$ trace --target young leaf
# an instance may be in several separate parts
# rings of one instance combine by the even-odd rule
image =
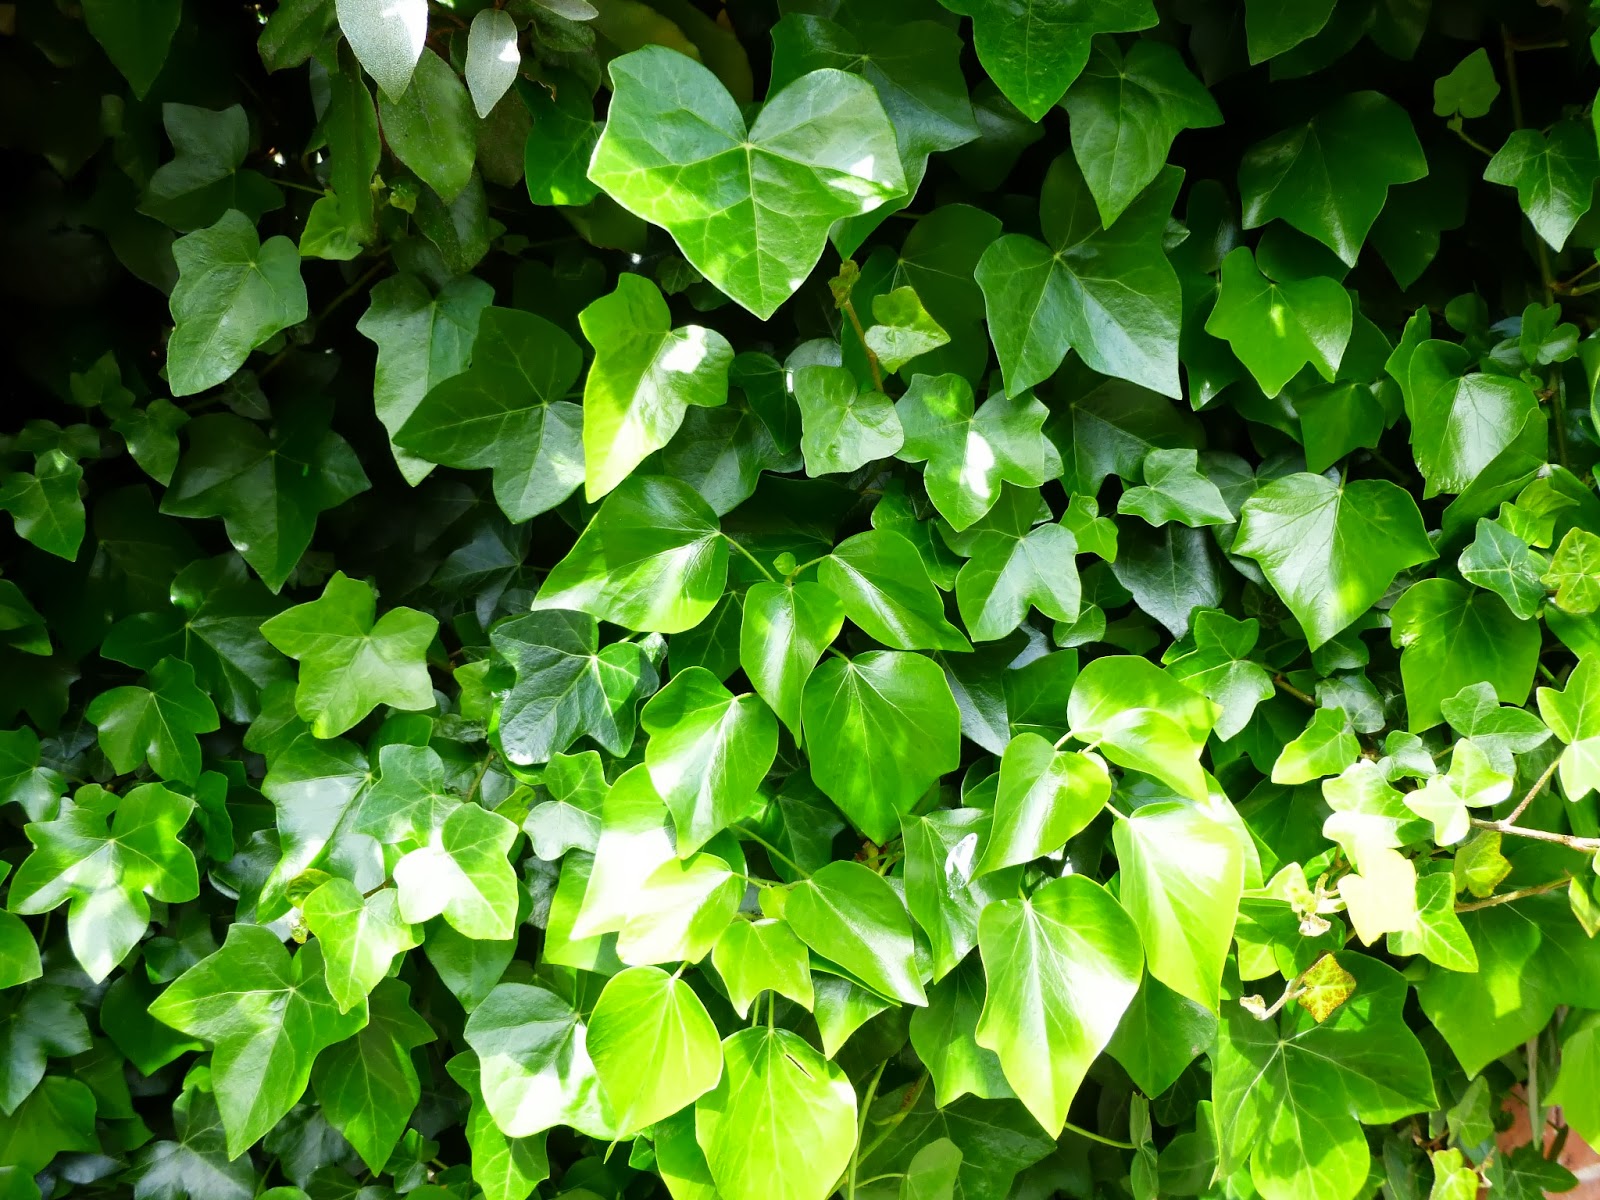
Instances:
[[[1057,751],[1046,739],[1035,734],[1021,734],[1010,740],[1001,759],[993,822],[973,874],[980,876],[1004,867],[1023,864],[1059,850],[1097,816],[1110,798],[1111,786],[1105,766],[1096,756],[1075,751]]]
[[[687,983],[653,966],[637,966],[613,976],[604,987],[589,1020],[588,1048],[601,1084],[616,1113],[618,1127],[626,1131],[647,1128],[687,1106],[715,1086],[722,1073],[722,1053],[716,1028],[698,997]]]
[[[903,901],[883,878],[859,863],[834,861],[791,889],[783,904],[783,916],[795,934],[813,950],[883,996],[918,1005],[926,1004],[926,996],[915,966],[910,921]]]
[[[1119,765],[1150,774],[1192,799],[1204,802],[1209,792],[1197,758],[1221,711],[1210,700],[1179,683],[1145,659],[1129,655],[1115,655],[1094,660],[1083,669],[1073,686],[1067,712],[1073,738],[1101,747],[1106,756]]]

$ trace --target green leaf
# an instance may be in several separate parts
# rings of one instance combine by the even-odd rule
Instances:
[[[173,396],[193,395],[223,383],[242,366],[251,351],[279,332],[308,318],[306,289],[300,275],[300,254],[291,240],[279,235],[260,242],[249,216],[231,209],[212,225],[181,237],[172,246],[179,276],[168,303],[176,326],[167,345],[167,377]]]
[[[1361,749],[1346,712],[1340,707],[1319,707],[1313,714],[1310,722],[1303,731],[1283,747],[1272,767],[1271,777],[1272,783],[1292,785],[1310,782],[1323,777],[1339,774],[1360,757]]]
[[[1600,1140],[1600,1014],[1590,1013],[1563,1030],[1560,1069],[1554,1085],[1547,1096],[1548,1102],[1562,1106],[1563,1117],[1579,1135],[1587,1140]]]
[[[509,13],[495,9],[484,9],[474,16],[469,31],[467,56],[464,74],[478,117],[484,120],[517,79],[520,63],[517,26]]]
[[[1117,896],[1140,933],[1150,974],[1175,991],[1217,1012],[1223,968],[1232,941],[1245,874],[1244,850],[1237,830],[1193,805],[1160,802],[1138,808],[1126,820],[1117,820],[1112,830],[1122,882]]]
[[[397,99],[405,93],[424,47],[429,17],[424,0],[336,0],[338,23],[357,58],[390,99]]]
[[[1247,366],[1268,398],[1275,396],[1309,363],[1325,380],[1334,380],[1353,327],[1350,294],[1337,282],[1324,276],[1276,282],[1263,275],[1245,246],[1232,250],[1222,265],[1221,291],[1205,326],[1207,333],[1228,341],[1236,356]]]
[[[815,782],[866,837],[881,844],[897,833],[900,815],[908,812],[939,777],[959,765],[960,715],[942,671],[931,659],[911,653],[871,652],[850,659],[834,657],[817,668],[804,685],[802,705],[803,720]]]
[[[1486,115],[1501,90],[1485,48],[1479,47],[1460,61],[1451,71],[1435,80],[1433,109],[1435,116],[1476,118]]]
[[[873,87],[860,77],[829,69],[809,73],[773,95],[748,127],[733,99],[709,70],[665,47],[648,46],[611,62],[612,107],[589,167],[589,177],[625,209],[668,230],[687,259],[714,285],[764,321],[797,290],[821,256],[829,226],[836,220],[868,212],[906,190],[893,130]]]
[[[1600,537],[1576,527],[1567,531],[1551,558],[1548,571],[1540,577],[1540,583],[1556,591],[1552,601],[1563,611],[1577,615],[1586,615],[1600,608]]]
[[[230,1159],[218,1103],[210,1092],[187,1087],[173,1103],[173,1130],[176,1140],[149,1143],[139,1151],[134,1163],[136,1195],[154,1200],[184,1200],[202,1194],[220,1200],[253,1200],[258,1195],[256,1170],[248,1158]]]
[[[587,1043],[600,1083],[616,1113],[619,1129],[632,1130],[647,1128],[692,1103],[715,1086],[723,1071],[722,1052],[716,1029],[703,1004],[686,982],[653,966],[637,966],[615,975],[606,983],[590,1017]]]
[[[1194,649],[1164,660],[1168,675],[1211,699],[1222,711],[1213,732],[1224,742],[1238,735],[1247,725],[1258,705],[1272,698],[1275,688],[1268,670],[1247,657],[1256,644],[1260,625],[1254,618],[1239,621],[1218,610],[1203,610],[1193,616]]]
[[[733,920],[723,932],[712,951],[713,962],[727,989],[729,1001],[741,1018],[748,1017],[751,1005],[763,992],[772,991],[793,1000],[807,1009],[812,1008],[814,993],[807,949],[785,922],[769,918],[753,920]]]
[[[1258,64],[1281,55],[1320,33],[1327,24],[1335,8],[1334,0],[1247,0],[1245,7],[1245,24],[1250,63]]]
[[[88,0],[83,6],[83,14],[90,31],[116,67],[128,81],[136,97],[144,99],[161,72],[167,58],[171,40],[181,20],[182,0],[135,0],[127,4],[119,0]]]
[[[151,174],[139,210],[184,233],[213,225],[230,210],[237,210],[253,223],[284,204],[282,192],[257,171],[240,169],[250,149],[249,119],[240,104],[218,111],[188,105],[169,103],[162,106],[163,124],[176,156]]]
[[[644,707],[639,720],[650,737],[644,757],[654,785],[674,815],[678,856],[686,858],[748,810],[777,753],[779,727],[771,711],[756,694],[734,696],[705,668],[692,667],[680,672]]]
[[[192,900],[200,894],[195,857],[179,836],[194,808],[193,802],[157,783],[146,783],[117,799],[108,831],[109,795],[105,805],[85,803],[87,788],[54,821],[30,823],[25,831],[34,848],[12,878],[8,901],[10,912],[30,915],[47,913],[66,901],[68,937],[74,956],[94,983],[102,982],[145,935],[151,917],[149,898],[171,904]]]
[[[846,616],[876,641],[899,650],[929,649],[970,650],[970,643],[944,618],[942,598],[933,585],[916,547],[902,535],[886,530],[873,530],[842,541],[821,563],[818,570],[819,581],[839,598]]]
[[[504,817],[467,802],[453,810],[427,844],[402,857],[392,870],[398,891],[400,917],[409,924],[419,924],[441,914],[459,933],[476,940],[503,940],[513,936],[517,926],[517,877],[507,857],[519,828]]]
[[[1048,882],[1027,898],[999,901],[986,908],[980,921],[980,946],[989,990],[976,1036],[979,1045],[994,1051],[1019,1098],[1049,1135],[1058,1138],[1074,1098],[1094,1058],[1104,1049],[1137,990],[1144,963],[1137,928],[1117,902],[1096,883],[1076,875]]]
[[[1395,484],[1378,480],[1356,480],[1340,485],[1320,476],[1303,473],[1285,476],[1262,487],[1244,505],[1233,553],[1254,559],[1275,591],[1298,620],[1313,650],[1323,645],[1363,614],[1383,593],[1400,571],[1436,558],[1414,500]]]
[[[1559,773],[1562,790],[1570,801],[1580,800],[1592,789],[1600,788],[1600,658],[1585,655],[1567,678],[1564,689],[1541,687],[1536,691],[1540,715],[1565,746],[1560,759]]]
[[[551,990],[526,984],[501,983],[470,1013],[464,1037],[479,1057],[481,1094],[496,1125],[508,1138],[525,1138],[561,1124],[598,1132],[610,1125],[592,1060],[586,1048],[584,1027],[572,1006]]]
[[[382,1171],[404,1132],[422,1093],[411,1051],[436,1039],[434,1029],[413,1010],[408,985],[398,980],[383,980],[376,985],[369,1002],[369,1021],[353,1036],[319,1054],[312,1076],[312,1085],[329,1123],[349,1141],[371,1172]]]
[[[349,819],[349,831],[374,837],[385,846],[399,845],[409,849],[428,844],[461,801],[447,789],[443,761],[431,748],[391,743],[380,748],[378,777],[361,795]]]
[[[866,330],[864,344],[876,357],[887,372],[897,373],[912,360],[949,343],[949,335],[927,312],[913,287],[903,286],[873,298],[872,313],[876,323]]]
[[[718,1193],[730,1200],[825,1200],[847,1165],[856,1142],[856,1099],[846,1074],[797,1035],[786,1030],[753,1028],[735,1033],[723,1042],[724,1069],[720,1083],[695,1103],[695,1132]]]
[[[1024,733],[1013,738],[1006,747],[1000,763],[998,789],[994,800],[993,821],[973,874],[980,876],[1004,867],[1024,864],[1059,850],[1103,811],[1112,789],[1106,768],[1097,756],[1075,751],[1059,751],[1038,734]]]
[[[60,450],[50,450],[38,456],[34,472],[13,472],[0,479],[0,510],[12,513],[17,534],[42,549],[68,561],[76,559],[86,528],[84,505],[79,493],[84,471]]]
[[[1563,120],[1552,125],[1546,134],[1532,129],[1516,129],[1488,164],[1483,176],[1486,181],[1516,188],[1520,205],[1538,235],[1553,248],[1561,251],[1579,220],[1589,211],[1594,183],[1600,178],[1600,154],[1589,131],[1575,121]]]
[[[986,1099],[1007,1098],[1014,1095],[994,1051],[980,1047],[974,1039],[986,995],[982,964],[977,958],[967,958],[943,979],[929,989],[928,1007],[915,1010],[909,1023],[910,1041],[933,1077],[937,1102],[946,1107],[967,1093]]]
[[[195,417],[185,428],[189,445],[160,504],[162,513],[189,518],[222,517],[229,541],[274,593],[282,587],[311,543],[319,515],[371,486],[351,445],[329,429],[330,412],[318,403],[280,407],[270,432],[226,412]]]
[[[926,1004],[925,990],[915,968],[911,923],[904,903],[883,877],[859,863],[835,860],[792,888],[784,901],[783,915],[793,932],[817,953],[851,973],[853,977],[881,995],[916,1005]]]
[[[974,1200],[1004,1200],[1011,1192],[1017,1174],[1048,1156],[1056,1144],[1031,1121],[1024,1106],[1014,1101],[994,1102],[964,1098],[945,1108],[938,1107],[932,1090],[925,1088],[905,1112],[892,1137],[885,1139],[875,1151],[863,1155],[860,1174],[868,1178],[881,1173],[904,1172],[918,1151],[931,1141],[947,1137],[963,1150],[959,1194]]]
[[[1067,711],[1073,738],[1099,746],[1107,758],[1118,765],[1150,774],[1192,799],[1206,801],[1208,790],[1198,758],[1221,711],[1209,700],[1168,676],[1148,660],[1130,655],[1113,655],[1094,660],[1082,670],[1073,686]]]
[[[1390,186],[1420,180],[1427,172],[1427,163],[1410,120],[1402,108],[1377,92],[1353,92],[1332,102],[1309,121],[1268,138],[1246,152],[1239,173],[1244,229],[1255,229],[1277,217],[1324,244],[1349,266],[1354,266],[1361,245],[1384,205]]]
[[[1418,919],[1415,929],[1388,934],[1387,944],[1389,953],[1399,955],[1420,954],[1447,971],[1476,972],[1479,966],[1477,953],[1455,909],[1456,889],[1452,873],[1443,871],[1418,878],[1416,896]]]
[[[550,1170],[544,1134],[528,1138],[507,1138],[499,1129],[483,1100],[479,1079],[479,1066],[474,1054],[462,1053],[449,1060],[445,1068],[472,1100],[465,1126],[466,1137],[471,1153],[472,1178],[484,1191],[487,1200],[527,1200],[537,1185],[548,1177]]]
[[[855,471],[868,463],[897,454],[904,444],[904,432],[894,404],[880,391],[863,387],[847,368],[828,365],[808,365],[793,372],[793,393],[802,417],[801,447],[808,475],[814,476]]]
[[[1193,450],[1158,450],[1151,450],[1143,462],[1144,485],[1127,489],[1119,500],[1117,512],[1141,516],[1150,525],[1158,527],[1175,520],[1193,528],[1232,523],[1235,518],[1215,484],[1199,471],[1198,453]]]
[[[904,880],[906,907],[927,938],[931,953],[933,978],[939,981],[962,963],[977,944],[979,914],[988,903],[1016,894],[1020,871],[1000,869],[979,877],[974,872],[979,846],[989,827],[991,814],[979,808],[935,809],[926,814],[902,817],[902,842],[905,854]],[[971,1017],[976,1022],[976,1006]]]
[[[733,359],[733,350],[722,335],[697,324],[673,330],[669,310],[657,287],[639,275],[622,274],[614,292],[591,303],[578,316],[585,336],[596,350],[584,387],[583,432],[587,500],[593,502],[614,489],[650,454],[666,445],[678,430],[689,406],[713,407],[726,403],[728,371]]]
[[[828,646],[838,637],[844,618],[844,607],[833,592],[817,583],[803,581],[791,584],[759,583],[751,587],[745,597],[740,638],[739,662],[755,689],[794,736],[797,744],[802,742],[802,698],[805,684]]]
[[[583,478],[581,437],[582,409],[565,398],[582,369],[579,349],[568,335],[539,316],[515,310],[492,307],[482,309],[468,369],[434,383],[392,435],[399,447],[427,461],[468,469],[492,469],[495,499],[510,520],[519,523],[550,509],[569,496]]]
[[[268,18],[257,41],[257,51],[269,73],[302,65],[312,56],[335,25],[337,18],[335,5],[328,0],[286,0],[275,8]]]
[[[642,693],[654,690],[655,675],[637,644],[619,643],[599,648],[597,622],[587,614],[548,609],[500,623],[489,634],[496,652],[512,665],[516,679],[500,704],[498,738],[509,760],[520,765],[540,764],[567,750],[578,738],[588,736],[612,754],[625,754],[634,741],[635,706]]]
[[[466,370],[483,311],[494,301],[491,286],[470,276],[451,280],[433,295],[419,278],[402,273],[381,280],[371,289],[369,306],[357,324],[357,329],[379,347],[373,389],[376,412],[389,435],[396,460],[408,482],[417,483],[432,469],[428,461],[400,448],[396,440],[407,421],[435,385]]]
[[[957,374],[935,376],[917,375],[895,407],[906,439],[896,456],[907,462],[927,462],[923,478],[933,504],[957,532],[967,528],[986,515],[1000,497],[1002,481],[1023,488],[1037,487],[1050,478],[1056,457],[1041,431],[1049,411],[1032,396],[993,395],[975,412],[971,385]]]
[[[1546,448],[1546,421],[1530,388],[1522,380],[1489,373],[1458,374],[1471,358],[1462,348],[1443,342],[1424,342],[1412,355],[1406,378],[1407,411],[1412,423],[1412,441],[1417,465],[1429,482],[1423,496],[1464,492],[1506,454],[1515,457],[1529,469],[1542,463]]]
[[[537,205],[587,205],[600,191],[585,173],[601,129],[595,119],[593,101],[584,90],[572,84],[557,86],[553,92],[542,86],[518,88],[532,115],[533,125],[524,148],[525,181],[531,201]]]
[[[1103,229],[1093,196],[1073,158],[1063,155],[1052,162],[1040,196],[1040,221],[1048,245],[1021,234],[1002,235],[985,250],[974,275],[983,292],[991,336],[1003,373],[1007,395],[1016,396],[1053,375],[1071,349],[1094,371],[1131,381],[1172,397],[1180,396],[1177,366],[1181,297],[1176,275],[1161,248],[1160,231],[1166,226],[1183,174],[1176,169],[1164,170],[1109,228]]]
[[[1057,621],[1071,621],[1077,618],[1082,592],[1074,559],[1079,547],[1071,532],[1061,524],[1033,523],[1049,513],[1036,490],[1004,487],[994,508],[957,538],[946,538],[970,558],[957,575],[955,587],[958,608],[973,640],[981,642],[1003,638],[1024,622],[1032,608]]]
[[[1409,729],[1419,732],[1444,720],[1441,703],[1464,688],[1480,682],[1488,683],[1503,702],[1519,705],[1526,701],[1538,662],[1541,639],[1537,623],[1517,618],[1497,595],[1443,579],[1427,579],[1409,588],[1391,610],[1393,644],[1403,647],[1400,664],[1406,695]]]
[[[379,113],[386,142],[397,158],[448,204],[464,190],[471,179],[476,152],[476,124],[470,95],[453,68],[435,53],[424,48],[404,91],[393,95],[380,77]]]
[[[326,984],[341,1013],[359,1006],[390,971],[394,958],[421,944],[421,933],[401,919],[396,891],[386,888],[366,897],[348,880],[335,876],[311,892],[301,905],[305,923],[323,947]]]
[[[1178,50],[1157,41],[1137,39],[1124,57],[1111,38],[1096,41],[1088,62],[1061,102],[1071,119],[1073,153],[1093,195],[1103,224],[1109,227],[1162,170],[1174,140],[1184,129],[1213,127],[1222,123],[1222,114],[1204,86],[1188,70]]]
[[[146,675],[147,686],[125,686],[98,695],[85,710],[85,718],[98,727],[101,747],[119,773],[127,774],[147,761],[161,778],[192,784],[198,781],[201,769],[201,753],[197,734],[217,730],[220,721],[210,698],[196,686],[193,668],[183,661],[169,657],[157,662]]]
[[[290,957],[278,937],[262,926],[232,925],[222,948],[184,972],[150,1007],[151,1015],[178,1030],[206,1040],[213,1045],[211,1064],[230,1157],[236,1157],[274,1126],[304,1093],[317,1053],[362,1029],[368,1018],[365,1002],[341,1014],[328,991],[320,948],[313,942]]]
[[[301,664],[294,708],[318,738],[334,737],[355,725],[381,704],[410,711],[433,708],[435,702],[426,664],[427,651],[437,632],[437,620],[412,608],[394,608],[375,620],[376,596],[369,584],[335,572],[318,600],[293,607],[263,623],[262,633],[272,645]]]
[[[901,1182],[899,1200],[953,1200],[962,1162],[962,1153],[955,1143],[945,1137],[930,1143],[921,1148],[911,1162]]]
[[[1039,122],[1076,80],[1090,58],[1091,40],[1098,34],[1128,32],[1155,26],[1157,15],[1147,0],[1118,0],[1086,7],[1067,0],[941,0],[945,7],[973,18],[975,48],[982,66],[1012,104],[1031,122]]]
[[[701,852],[681,861],[674,853],[654,868],[641,883],[630,883],[635,892],[627,904],[628,912],[617,938],[617,957],[626,964],[643,965],[673,962],[696,963],[710,953],[723,931],[734,917],[746,889],[743,858],[735,842],[725,837],[710,847],[719,853]]]
[[[32,1106],[21,1108],[31,1095],[53,1104],[63,1098],[49,1095],[56,1089],[44,1081],[48,1058],[59,1058],[81,1054],[91,1049],[92,1043],[85,1019],[74,1003],[73,993],[57,985],[42,983],[0,997],[0,1083],[0,1112],[15,1118],[19,1112],[25,1114]],[[3,1161],[14,1161],[21,1156],[12,1150]]]
[[[1125,1068],[1138,1087],[1148,1095],[1159,1096],[1173,1085],[1195,1059],[1215,1046],[1218,1020],[1213,1013],[1191,999],[1180,995],[1147,973],[1106,1050]]]
[[[1550,568],[1548,560],[1533,551],[1525,541],[1509,532],[1504,526],[1487,518],[1480,518],[1477,523],[1475,540],[1460,555],[1457,565],[1465,581],[1495,593],[1517,617],[1526,619],[1536,617],[1548,593],[1541,576]]]
[[[532,605],[537,609],[564,608],[588,612],[598,618],[640,631],[676,633],[699,624],[719,602],[726,582],[728,551],[714,512],[686,484],[667,478],[633,475],[608,496],[569,554],[550,571]]]

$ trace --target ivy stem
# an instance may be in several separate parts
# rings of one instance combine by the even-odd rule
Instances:
[[[819,564],[831,556],[831,555],[823,555],[798,565],[792,571],[788,573],[785,579],[785,583],[792,583],[801,573],[810,568]]]
[[[1259,1021],[1266,1021],[1276,1016],[1288,1002],[1304,994],[1304,989],[1300,986],[1303,974],[1288,982],[1279,998],[1269,1007],[1264,1007],[1258,1010],[1246,1004],[1241,999],[1241,1006]],[[1258,1003],[1260,997],[1248,997]]]
[[[1457,123],[1453,122],[1449,126],[1464,143],[1476,150],[1492,158],[1495,152],[1468,134]]]
[[[857,1141],[853,1150],[848,1171],[848,1180],[846,1192],[847,1200],[855,1200],[862,1143],[871,1108],[882,1075],[887,1065],[887,1060],[879,1063],[868,1084],[860,1110]]]
[[[1530,1133],[1537,1139],[1540,1153],[1544,1153],[1544,1125],[1541,1103],[1538,1074],[1539,1036],[1537,1031],[1526,1043],[1525,1052],[1527,1063],[1526,1096],[1529,1118]]]
[[[1558,879],[1497,895],[1478,901],[1455,905],[1455,911],[1459,913],[1484,909],[1501,905],[1525,898],[1557,890],[1571,882],[1571,876],[1563,876]]]
[[[1525,811],[1551,780],[1559,764],[1561,756],[1557,755],[1513,810],[1499,821],[1503,825],[1512,826]]]
[[[1064,1130],[1075,1134],[1086,1139],[1115,1148],[1129,1150],[1137,1150],[1137,1146],[1130,1142],[1113,1139],[1078,1126],[1069,1121],[1064,1124]]]
[[[737,550],[756,567],[769,582],[778,583],[777,579],[753,554],[734,538],[724,532],[723,536],[731,546]]]
[[[867,344],[865,340],[865,331],[851,299],[846,296],[838,306],[846,314],[859,340],[867,359],[873,380],[874,389],[880,393],[884,392],[881,368],[877,356]]]
[[[1494,830],[1504,835],[1564,845],[1582,852],[1591,852],[1600,850],[1600,838],[1588,838],[1514,825],[1507,821],[1491,821],[1474,818],[1471,823],[1476,827]]]
[[[769,855],[793,870],[803,878],[810,876],[801,866],[788,857],[759,835],[741,825],[734,825],[732,830],[739,836],[755,842],[761,846]]]
[[[1525,126],[1524,113],[1519,84],[1516,57],[1518,49],[1535,49],[1535,44],[1520,46],[1502,26],[1503,51],[1507,81],[1507,89],[1511,103],[1514,127],[1520,130]],[[1548,305],[1554,303],[1554,281],[1547,248],[1542,236],[1535,229],[1534,240],[1544,301]],[[1558,436],[1563,438],[1562,448],[1564,457],[1564,431],[1558,430]]]
[[[1314,708],[1319,706],[1314,697],[1289,683],[1283,675],[1277,673],[1274,677],[1274,683],[1280,690]]]

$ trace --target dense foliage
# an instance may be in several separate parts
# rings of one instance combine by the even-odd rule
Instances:
[[[1570,1132],[1600,1139],[1600,459],[1594,23],[1569,0],[589,0],[20,0],[0,6],[8,414],[0,444],[0,877],[0,1198],[523,1200],[529,1196],[771,1200],[1204,1196],[1272,1200],[1531,1198],[1575,1182],[1553,1159]],[[1513,1091],[1548,1138],[1506,1146]]]

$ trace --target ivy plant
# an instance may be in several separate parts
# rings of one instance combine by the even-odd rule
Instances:
[[[684,0],[23,0],[0,6],[9,405],[0,442],[0,1199],[273,1200],[968,1200],[1202,1197],[1208,1200],[1526,1200],[1576,1187],[1562,1150],[1600,1137],[1600,223],[1599,6],[1508,0]]]

